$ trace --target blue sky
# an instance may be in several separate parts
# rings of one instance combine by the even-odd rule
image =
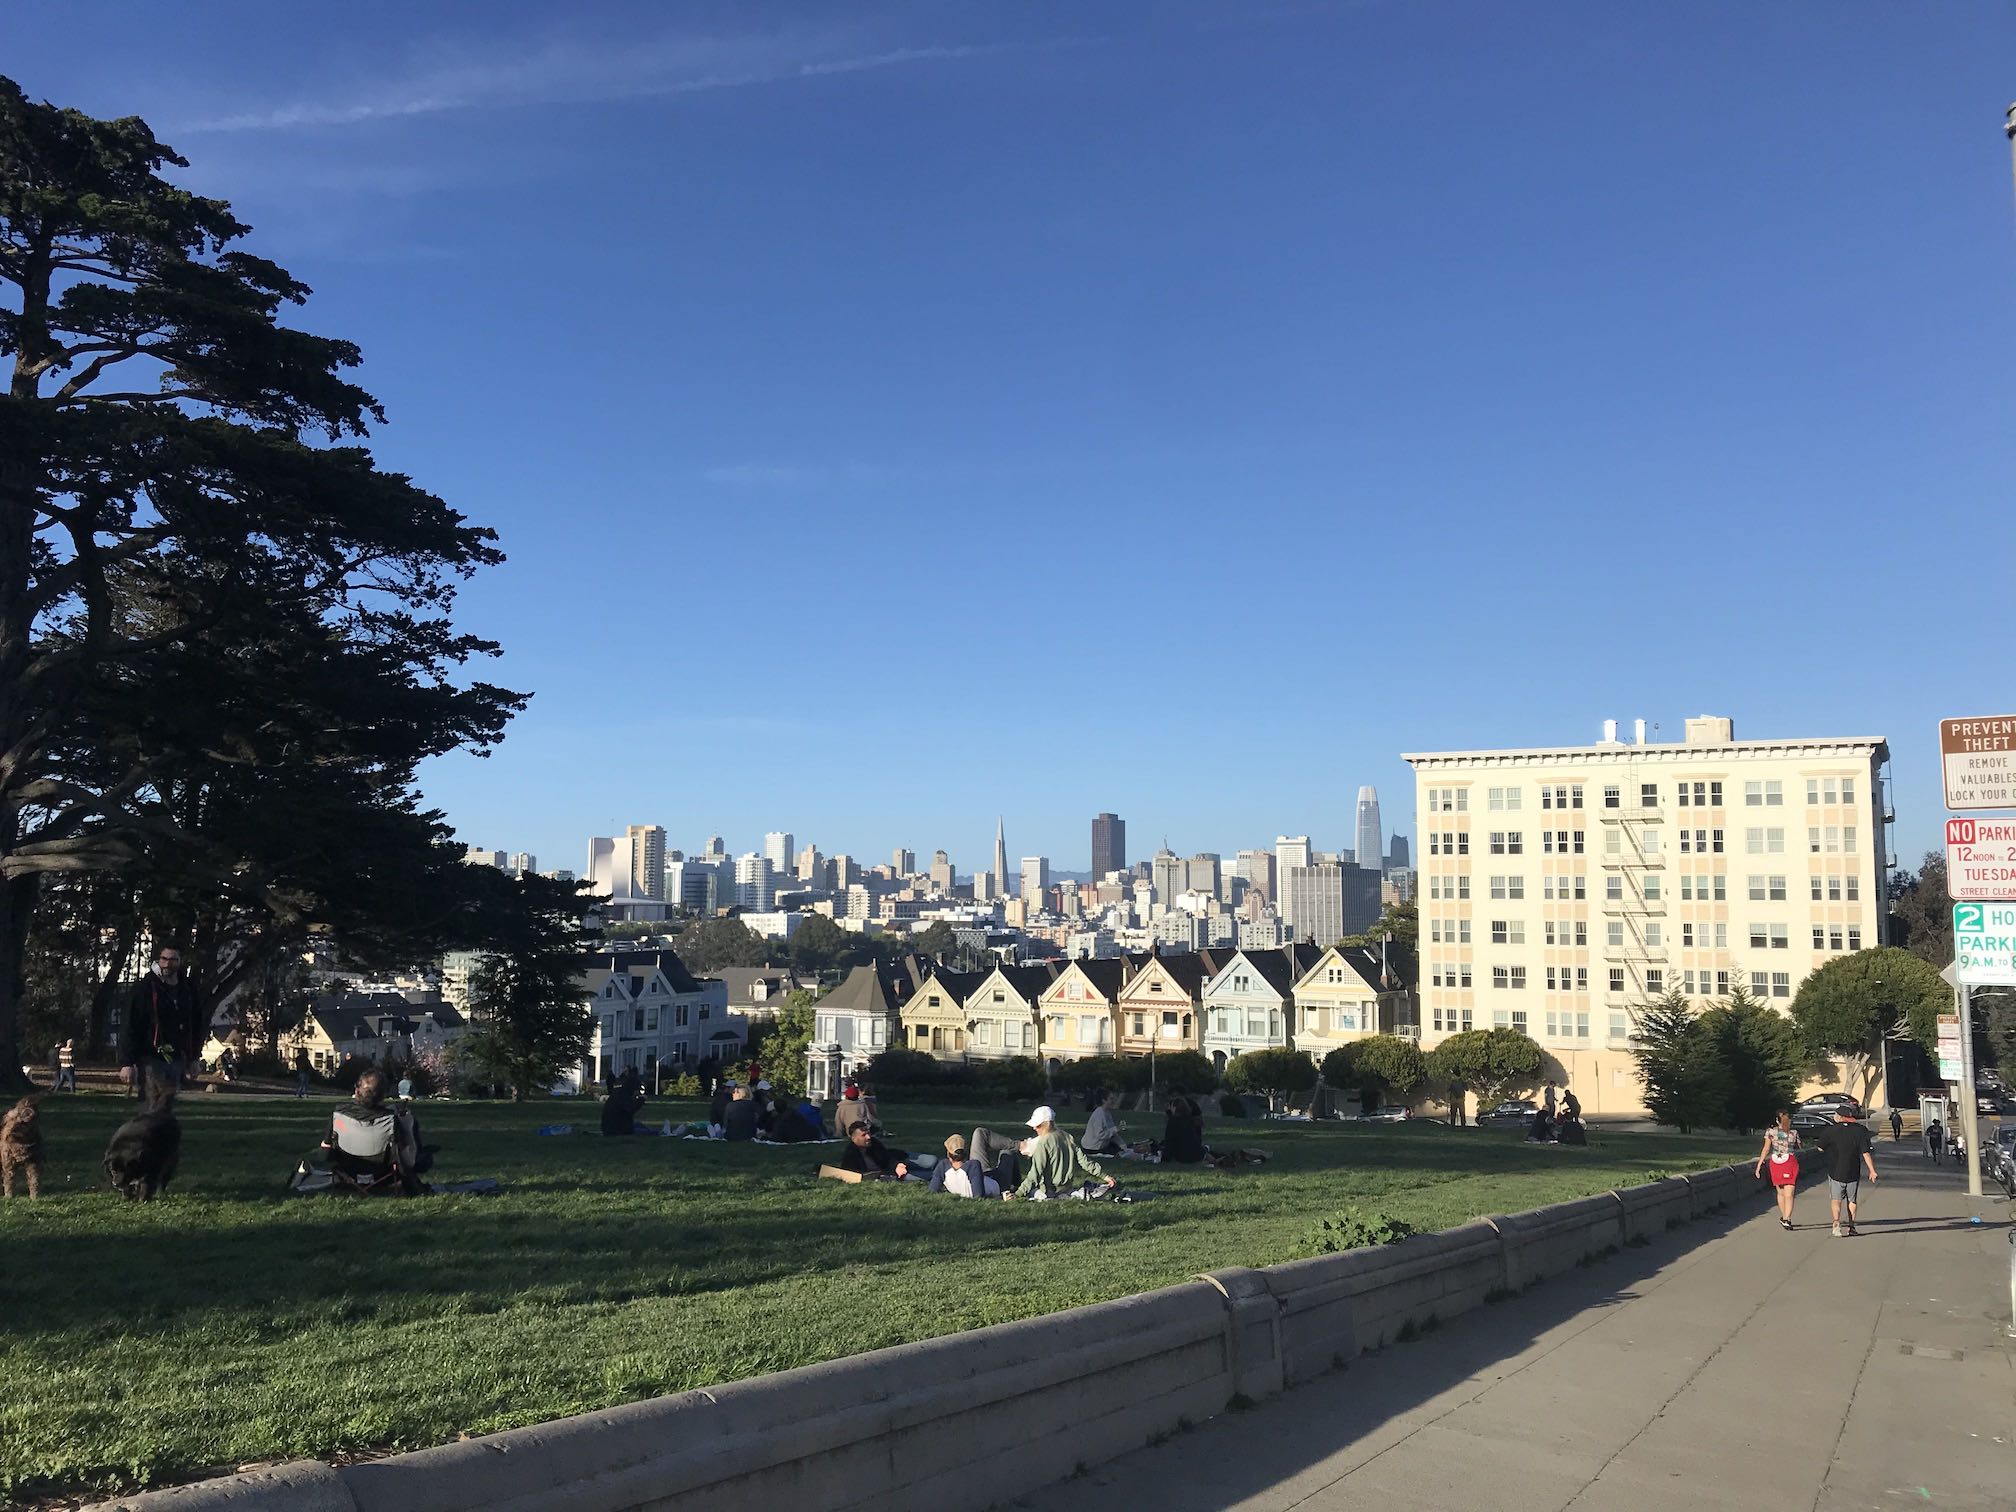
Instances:
[[[468,588],[461,618],[509,648],[493,677],[537,695],[495,756],[438,763],[425,785],[467,839],[579,868],[588,834],[654,820],[689,848],[714,831],[747,850],[771,827],[873,860],[897,843],[985,866],[999,812],[1011,850],[1084,867],[1093,812],[1122,813],[1133,850],[1233,851],[1289,830],[1348,847],[1357,785],[1380,787],[1389,828],[1413,831],[1407,750],[1585,742],[1605,719],[1730,713],[1741,735],[1888,735],[1904,857],[1938,839],[1937,717],[2014,710],[2016,207],[2000,115],[2016,90],[2016,11],[1994,6],[1483,4],[1134,5],[12,6],[0,20],[0,66],[34,93],[101,114],[142,113],[257,230],[252,243],[316,287],[304,323],[363,343],[366,382],[390,408],[380,454],[501,533],[511,562]]]

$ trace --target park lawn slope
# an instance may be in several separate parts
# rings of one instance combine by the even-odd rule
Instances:
[[[851,1186],[812,1179],[824,1147],[766,1148],[690,1141],[537,1136],[540,1124],[595,1118],[593,1105],[427,1104],[423,1133],[444,1147],[435,1179],[499,1178],[503,1195],[401,1201],[287,1197],[284,1180],[316,1138],[329,1104],[216,1096],[185,1101],[182,1173],[168,1197],[152,1205],[123,1204],[104,1189],[97,1158],[130,1102],[87,1096],[44,1103],[50,1151],[43,1201],[0,1206],[7,1300],[0,1342],[0,1492],[15,1499],[173,1482],[262,1460],[412,1448],[1153,1289],[1212,1269],[1289,1259],[1312,1222],[1356,1203],[1430,1230],[1719,1163],[1750,1152],[1750,1141],[1602,1131],[1591,1149],[1525,1146],[1514,1131],[1452,1130],[1438,1124],[1368,1126],[1212,1122],[1210,1139],[1268,1151],[1269,1164],[1228,1172],[1110,1161],[1124,1183],[1156,1198],[1133,1206],[986,1204],[929,1196],[920,1186]],[[936,1151],[946,1133],[983,1124],[1011,1130],[1024,1109],[885,1107],[894,1146]]]

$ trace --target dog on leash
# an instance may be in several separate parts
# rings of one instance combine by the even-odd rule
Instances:
[[[44,1148],[37,1107],[39,1096],[21,1099],[0,1121],[0,1191],[7,1200],[13,1198],[16,1170],[25,1173],[27,1195],[31,1200],[38,1198]]]
[[[152,1087],[147,1108],[118,1127],[109,1141],[102,1163],[114,1190],[129,1200],[150,1201],[165,1189],[177,1170],[181,1130],[173,1109],[175,1089],[157,1081]]]

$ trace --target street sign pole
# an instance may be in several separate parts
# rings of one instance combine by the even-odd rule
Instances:
[[[1963,982],[1956,988],[1960,1023],[1960,1093],[1962,1100],[1961,1119],[1965,1139],[1968,1176],[1968,1195],[1977,1199],[1983,1196],[1979,1139],[1978,1101],[1975,1086],[1970,986]]]

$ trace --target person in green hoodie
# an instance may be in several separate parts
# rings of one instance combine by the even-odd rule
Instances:
[[[1017,1189],[1003,1194],[1004,1202],[1019,1197],[1037,1201],[1089,1198],[1101,1183],[1110,1191],[1117,1182],[1083,1152],[1074,1137],[1057,1127],[1055,1111],[1047,1105],[1036,1108],[1027,1123],[1036,1133],[1028,1151],[1028,1169]]]

